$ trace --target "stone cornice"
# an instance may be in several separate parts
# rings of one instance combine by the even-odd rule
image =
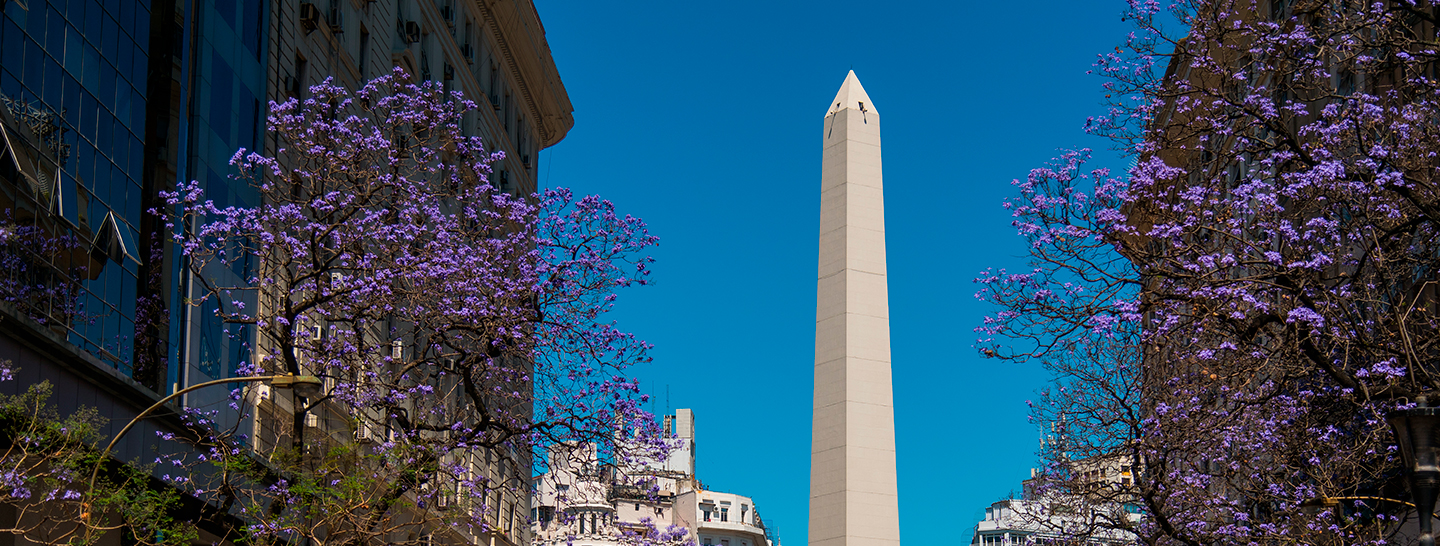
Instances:
[[[517,86],[516,92],[522,96],[531,119],[535,120],[542,147],[549,147],[561,141],[574,124],[573,109],[552,56],[538,13],[531,0],[475,0],[485,17],[500,48],[500,55]]]

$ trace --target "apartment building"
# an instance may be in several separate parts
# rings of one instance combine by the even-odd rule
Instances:
[[[645,460],[627,467],[605,462],[607,458],[593,444],[553,450],[547,456],[547,472],[537,476],[531,518],[535,545],[608,546],[626,544],[632,535],[666,531],[674,527],[685,530],[685,538],[700,546],[773,546],[779,542],[760,516],[753,498],[737,494],[708,490],[695,474],[695,418],[692,410],[682,409],[664,418],[664,430],[676,447],[665,460]]]

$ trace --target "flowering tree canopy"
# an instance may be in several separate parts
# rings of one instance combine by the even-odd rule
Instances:
[[[1143,513],[1144,518],[1111,520],[1148,544],[1194,544],[1271,541],[1393,541],[1407,496],[1384,415],[1440,388],[1436,276],[1440,269],[1440,162],[1440,92],[1436,5],[1412,0],[1371,3],[1293,0],[1189,0],[1167,5],[1135,0],[1124,16],[1137,26],[1123,45],[1096,63],[1112,102],[1107,115],[1090,119],[1086,129],[1111,138],[1136,161],[1123,175],[1086,167],[1087,152],[1072,153],[1016,183],[1020,194],[1006,203],[1030,246],[1031,271],[982,274],[979,297],[998,307],[979,329],[984,353],[1010,359],[1038,359],[1058,377],[1033,408],[1054,439],[1044,451],[1047,487]],[[1079,472],[1079,462],[1118,458],[1135,469],[1123,478]],[[1166,32],[1165,20],[1183,24],[1184,36]]]
[[[253,343],[254,362],[242,366],[242,375],[318,375],[325,383],[324,393],[311,397],[264,386],[234,393],[235,408],[255,408],[254,427],[216,412],[191,416],[212,433],[188,439],[197,449],[170,462],[189,471],[170,480],[213,506],[212,519],[239,518],[248,540],[263,544],[304,540],[341,544],[425,544],[433,534],[455,540],[527,532],[529,483],[538,450],[555,444],[598,443],[615,462],[655,457],[667,447],[626,367],[647,360],[648,345],[606,320],[619,288],[647,284],[651,259],[642,253],[657,242],[639,219],[618,214],[608,201],[559,189],[514,196],[491,183],[491,163],[504,157],[460,129],[474,104],[434,83],[411,84],[398,72],[370,82],[354,93],[328,82],[311,88],[308,98],[271,104],[268,124],[280,144],[273,157],[240,149],[231,162],[262,197],[260,206],[218,208],[192,183],[170,195],[176,239],[196,280],[190,303],[221,319],[235,342]],[[211,273],[216,267],[244,272],[246,283],[223,284]]]

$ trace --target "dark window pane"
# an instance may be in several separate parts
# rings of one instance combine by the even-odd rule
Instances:
[[[143,168],[143,146],[141,140],[132,137],[129,149],[129,161],[128,172],[133,180],[137,181],[142,178]]]
[[[256,129],[258,118],[258,101],[248,97],[249,93],[241,93],[247,97],[240,100],[240,110],[238,114],[239,134],[235,147],[243,147],[253,150],[258,148],[256,141]]]
[[[103,24],[106,19],[102,6],[96,0],[88,0],[87,11],[84,26],[87,40],[94,41],[100,40],[103,36]]]
[[[63,57],[61,57],[61,50],[52,50],[52,53],[58,58],[63,58],[66,70],[78,79],[82,79],[83,69],[83,39],[78,31],[73,27],[68,27],[64,35],[65,46],[63,52]]]
[[[131,109],[131,113],[132,119],[130,128],[133,133],[142,137],[145,133],[145,118],[146,104],[142,96],[139,92],[132,92]]]
[[[146,2],[147,9],[137,11],[134,25],[137,30],[135,36],[137,41],[143,43],[149,43],[150,33],[150,13],[148,7],[148,2]]]
[[[11,21],[7,19],[2,22],[6,29],[3,40],[0,44],[0,65],[18,76],[23,73],[24,63],[25,37],[18,27]]]
[[[66,73],[63,78],[64,85],[63,96],[63,103],[65,106],[65,119],[72,129],[80,127],[80,114],[79,109],[73,106],[79,104],[80,99],[80,95],[83,91],[78,82],[70,74]]]
[[[113,157],[114,150],[113,145],[113,117],[108,111],[102,108],[97,108],[96,147],[108,156]]]
[[[129,35],[133,36],[134,29],[133,22],[135,10],[133,1],[127,0],[122,0],[116,17],[124,32]]]
[[[131,73],[130,80],[135,88],[144,96],[147,92],[145,75],[148,58],[142,48],[138,44],[133,50],[134,54],[131,66]]]
[[[79,151],[76,155],[78,160],[76,164],[76,176],[80,181],[82,186],[93,190],[95,182],[95,173],[96,155],[94,147],[88,144],[83,143],[74,147]]]
[[[82,92],[80,104],[81,111],[80,124],[77,129],[82,136],[93,142],[95,133],[96,115],[98,107],[97,101],[87,92]]]
[[[110,53],[113,57],[115,66],[120,78],[124,79],[131,83],[131,75],[134,45],[132,41],[127,37],[121,36],[114,51]]]
[[[65,29],[66,25],[64,19],[53,9],[46,10],[48,22],[46,26],[47,30],[42,36],[38,34],[34,36],[37,41],[45,44],[47,49],[52,56],[61,57],[65,43]]]
[[[7,96],[12,97],[20,96],[21,86],[18,78],[9,71],[4,65],[0,65],[0,92]]]
[[[235,19],[236,11],[236,5],[235,0],[214,0],[213,6],[215,10],[226,23],[233,29],[238,29]]]
[[[28,14],[28,26],[27,31],[33,39],[40,43],[44,43],[46,34],[47,24],[47,20],[51,17],[59,18],[59,14],[54,9],[40,9],[36,5]]]
[[[17,3],[8,1],[3,4],[3,10],[10,20],[14,22],[18,27],[23,29],[27,26],[27,22],[29,18],[29,11],[21,9]]]
[[[231,132],[231,117],[235,111],[232,100],[233,87],[233,71],[229,65],[217,51],[212,51],[211,63],[210,123],[212,128],[227,145],[233,143]]]
[[[60,65],[53,60],[47,57],[45,62],[46,68],[45,75],[44,88],[40,93],[48,107],[58,112],[64,107],[61,102],[63,90],[63,84],[64,72]]]
[[[116,74],[114,68],[108,63],[103,61],[99,63],[99,90],[97,97],[106,108],[113,111],[115,106],[114,101],[116,89]]]
[[[102,27],[101,48],[103,53],[107,58],[116,54],[120,34],[119,29],[119,25],[107,15],[102,15],[98,17],[103,21]]]
[[[265,2],[258,0],[245,0],[242,4],[242,21],[241,39],[249,51],[258,59],[261,52],[260,46],[263,30],[262,21],[264,13]]]
[[[32,93],[36,91],[43,85],[44,77],[44,63],[46,57],[43,50],[36,42],[27,40],[25,51],[25,60],[22,81],[25,87],[29,88]]]
[[[99,90],[99,56],[98,52],[91,44],[87,42],[83,49],[85,55],[83,71],[83,84],[86,89],[91,91],[92,94],[98,94]]]
[[[119,86],[115,98],[115,104],[114,109],[118,122],[128,129],[132,121],[130,111],[131,90],[128,85],[122,82]]]

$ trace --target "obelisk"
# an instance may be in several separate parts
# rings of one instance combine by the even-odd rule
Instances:
[[[879,114],[852,70],[831,102],[824,120],[816,326],[809,537],[809,546],[895,546],[899,544],[898,506],[891,369]]]

